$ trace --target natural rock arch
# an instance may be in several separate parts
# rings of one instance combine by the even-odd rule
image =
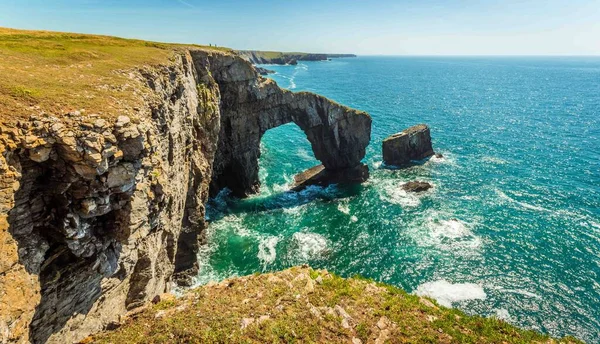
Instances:
[[[250,64],[238,57],[233,56],[216,58],[210,53],[198,52],[195,58],[196,63],[205,64],[218,84],[221,95],[221,125],[216,155],[213,167],[213,181],[211,187],[213,193],[226,187],[232,190],[234,194],[243,197],[259,191],[258,161],[260,154],[260,140],[267,130],[289,123],[295,123],[305,134],[311,145],[314,155],[323,165],[327,171],[342,172],[360,166],[370,139],[371,125],[371,117],[366,113],[343,106],[321,96],[306,92],[295,93],[280,89],[273,80],[261,78]]]

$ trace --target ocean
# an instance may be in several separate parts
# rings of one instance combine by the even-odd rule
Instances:
[[[226,190],[208,203],[208,244],[201,249],[198,284],[234,276],[277,270],[305,263],[346,276],[360,275],[401,287],[408,291],[435,298],[440,304],[459,308],[470,314],[498,317],[521,327],[538,330],[556,336],[572,335],[592,343],[600,339],[600,57],[359,57],[320,62],[303,62],[295,66],[263,66],[277,72],[270,76],[284,89],[316,92],[345,105],[369,112],[373,119],[372,139],[364,161],[371,169],[371,179],[362,186],[312,187],[298,193],[287,192],[294,175],[318,163],[303,132],[292,123],[269,131],[262,137],[260,167],[262,186],[260,194],[244,200],[233,199]],[[443,155],[398,171],[382,166],[381,142],[385,137],[421,122],[430,125],[434,149]],[[421,195],[408,194],[399,187],[411,179],[431,182],[435,188]]]

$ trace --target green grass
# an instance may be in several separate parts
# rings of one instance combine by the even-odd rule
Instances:
[[[169,64],[176,52],[186,48],[229,50],[222,48],[159,43],[113,37],[81,34],[40,31],[30,31],[0,28],[0,115],[4,119],[16,119],[28,116],[33,112],[44,111],[58,115],[71,111],[81,109],[108,117],[130,112],[134,108],[143,104],[143,94],[148,91],[142,83],[129,77],[129,70],[148,68]]]
[[[347,343],[356,337],[364,343],[373,342],[382,336],[390,343],[579,343],[575,338],[554,339],[535,332],[517,328],[498,319],[469,316],[458,310],[445,308],[437,305],[432,301],[408,294],[401,289],[359,278],[344,279],[324,271],[313,270],[309,268],[293,268],[282,272],[242,277],[192,290],[180,299],[163,301],[126,320],[118,330],[88,338],[84,342],[113,343],[237,343]],[[351,316],[348,327],[342,326],[343,315],[334,311],[337,305]],[[242,329],[241,322],[245,318],[253,318],[254,322]],[[382,320],[389,331],[386,335],[377,325]],[[317,316],[311,306],[317,309]]]

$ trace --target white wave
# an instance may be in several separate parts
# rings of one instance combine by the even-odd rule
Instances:
[[[349,215],[350,213],[349,205],[348,204],[344,202],[340,202],[338,205],[337,209],[341,212],[345,214]]]
[[[325,254],[328,250],[329,243],[327,239],[323,236],[319,234],[315,233],[307,232],[297,232],[293,235],[292,239],[296,246],[295,258],[305,262],[311,259],[319,258]]]
[[[226,231],[231,232],[236,235],[242,237],[250,237],[255,236],[244,225],[244,215],[240,216],[233,214],[231,214],[224,217],[220,220],[213,223],[208,227],[208,231],[212,233],[217,232],[222,232]]]
[[[501,292],[507,293],[518,294],[532,298],[542,299],[542,297],[538,294],[521,289],[507,289],[503,287],[490,287]]]
[[[495,314],[496,318],[508,322],[512,320],[512,318],[510,314],[507,309],[502,308],[498,308],[500,309],[495,309]]]
[[[308,65],[302,64],[298,64],[294,69],[294,71],[290,77],[286,77],[287,80],[288,78],[289,84],[288,89],[295,89],[297,86],[295,82],[295,79],[299,71],[303,70],[304,71],[308,70]]]
[[[351,215],[350,221],[352,222],[356,222],[358,221],[358,217],[353,215],[352,217]]]
[[[595,228],[600,229],[600,223],[597,223],[593,221],[590,221],[590,225]]]
[[[429,228],[431,229],[431,233],[432,237],[439,238],[444,238],[456,239],[465,237],[472,236],[472,232],[466,225],[466,224],[456,219],[444,220],[435,220],[429,219]]]
[[[525,202],[518,201],[512,198],[499,189],[495,189],[495,191],[500,198],[511,203],[518,205],[525,209],[541,212],[549,212],[551,211],[547,209],[542,207],[529,204]]]
[[[487,156],[485,156],[481,158],[482,161],[494,164],[501,165],[508,164],[508,162],[507,161],[497,157]]]
[[[310,154],[309,154],[307,150],[303,148],[299,148],[296,154],[299,158],[305,161],[310,161],[314,160],[314,157]]]
[[[438,156],[437,154],[431,157],[427,162],[428,163],[443,164],[456,165],[456,161],[455,158],[452,153],[446,152],[437,152],[442,154],[442,156]]]
[[[420,203],[419,197],[412,193],[409,193],[402,189],[400,185],[394,180],[384,180],[374,185],[378,188],[380,199],[383,201],[385,201],[405,207],[415,207],[419,206],[421,202]]]
[[[276,250],[276,246],[281,238],[274,236],[269,236],[271,237],[262,238],[259,243],[259,251],[257,255],[258,259],[265,265],[269,264],[275,261],[277,254]]]
[[[453,218],[448,219],[451,215],[432,210],[427,210],[423,217],[415,219],[408,227],[408,232],[418,245],[426,247],[434,247],[441,250],[450,251],[454,254],[468,255],[477,254],[482,244],[482,239],[473,233],[476,223],[469,223]]]
[[[441,305],[447,307],[452,307],[453,303],[469,300],[486,300],[487,295],[481,285],[473,283],[459,283],[453,284],[443,279],[435,281],[424,283],[418,286],[414,293],[417,295],[430,297],[434,299]]]
[[[297,206],[293,207],[284,207],[283,210],[284,213],[290,215],[294,216],[298,216],[302,214],[304,211],[306,207],[306,203],[302,205]]]

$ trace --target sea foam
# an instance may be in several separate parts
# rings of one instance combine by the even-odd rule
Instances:
[[[383,180],[379,183],[374,185],[378,188],[380,199],[383,201],[385,201],[405,207],[409,208],[419,206],[421,203],[418,197],[412,193],[409,193],[402,189],[396,181],[392,180]]]
[[[315,233],[307,232],[297,232],[293,235],[292,239],[296,247],[295,254],[294,253],[295,258],[301,261],[305,262],[311,259],[321,258],[328,250],[329,243],[327,239],[323,236],[319,234]]]
[[[424,283],[418,286],[414,293],[420,296],[427,296],[433,298],[441,305],[447,307],[452,307],[452,303],[470,300],[486,300],[487,295],[481,285],[473,283],[459,283],[453,284],[443,279],[435,281]]]
[[[276,258],[277,254],[276,250],[276,246],[281,239],[275,236],[266,237],[261,239],[258,246],[259,250],[257,256],[264,266],[274,262]]]

